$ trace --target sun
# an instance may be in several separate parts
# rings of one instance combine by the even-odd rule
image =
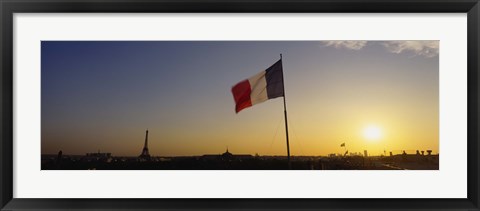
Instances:
[[[372,141],[376,141],[380,139],[382,134],[380,128],[376,126],[372,125],[369,126],[365,128],[363,133],[365,138],[368,140]]]

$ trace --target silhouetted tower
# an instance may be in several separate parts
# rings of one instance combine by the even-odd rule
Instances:
[[[63,150],[60,150],[57,155],[57,162],[61,161],[63,152],[61,151]]]
[[[146,159],[150,158],[148,147],[148,128],[146,131],[145,140],[144,147],[140,156],[138,157],[142,158],[146,158]]]

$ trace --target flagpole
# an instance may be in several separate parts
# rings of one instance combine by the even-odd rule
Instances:
[[[288,162],[288,166],[290,170],[292,169],[290,156],[289,141],[288,126],[286,105],[285,94],[285,84],[283,72],[283,65],[282,54],[280,54],[280,58],[282,65],[282,71],[283,89],[283,93],[284,111],[285,122],[286,134],[286,138],[287,150]]]

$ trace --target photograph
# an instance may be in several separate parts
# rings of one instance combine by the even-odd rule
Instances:
[[[41,106],[41,170],[309,170],[439,170],[439,62],[440,40],[362,40],[240,41],[187,41],[92,41],[72,40],[68,41],[41,41],[41,88],[40,92]]]

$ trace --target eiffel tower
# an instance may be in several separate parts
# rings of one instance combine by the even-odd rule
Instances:
[[[144,147],[140,156],[138,157],[141,159],[149,160],[150,158],[148,147],[148,128],[146,131],[145,142]]]

